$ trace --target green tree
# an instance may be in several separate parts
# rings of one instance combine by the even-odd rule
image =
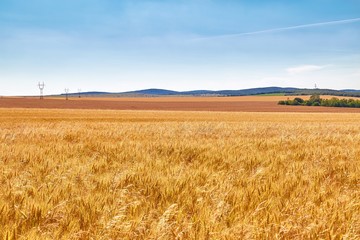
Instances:
[[[320,105],[321,104],[321,100],[320,95],[315,94],[311,96],[309,100],[309,103],[310,101],[312,106],[314,103],[318,103]]]
[[[302,98],[297,98],[299,97],[296,98],[293,100],[295,105],[303,105],[304,101]]]

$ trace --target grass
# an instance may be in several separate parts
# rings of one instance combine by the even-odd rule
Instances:
[[[354,114],[241,113],[123,111],[99,111],[0,109],[0,239],[240,239],[360,239],[360,115]]]

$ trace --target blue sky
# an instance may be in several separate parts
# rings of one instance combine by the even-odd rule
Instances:
[[[0,95],[30,95],[38,93],[37,84],[40,80],[46,83],[45,94],[62,93],[64,89],[89,91],[94,90],[116,92],[148,88],[163,88],[177,90],[210,89],[237,89],[272,86],[284,86],[313,88],[316,83],[318,87],[339,89],[352,88],[360,89],[360,0],[313,0],[295,1],[281,0],[277,1],[185,0],[136,0],[64,0],[60,1],[40,0],[0,0]]]

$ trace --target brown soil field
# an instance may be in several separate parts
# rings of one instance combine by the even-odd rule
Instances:
[[[171,96],[149,97],[84,97],[80,98],[76,97],[72,97],[69,99],[80,101],[86,100],[103,101],[110,101],[141,102],[201,102],[260,102],[277,102],[281,100],[294,99],[295,97],[299,97],[307,101],[310,97],[310,95],[298,96],[268,96],[254,95],[252,96],[244,96],[222,97],[213,97],[199,96],[195,97],[195,96],[191,97],[187,96]],[[325,99],[329,99],[335,97],[328,95],[322,95],[321,98]],[[59,99],[63,100],[65,97],[49,97],[48,99],[55,99],[59,100]],[[355,97],[345,97],[348,99],[360,99]],[[341,96],[337,98],[342,98]]]
[[[187,96],[162,96],[160,97],[92,97],[76,98],[72,98],[72,100],[85,100],[108,101],[128,101],[133,102],[131,101],[141,102],[145,101],[150,102],[229,102],[258,101],[262,102],[264,101],[277,102],[281,100],[287,99],[287,96],[245,96],[223,97],[209,97],[195,96],[191,97]],[[304,99],[308,99],[310,96],[304,96]],[[59,99],[58,97],[53,99]],[[289,98],[293,98],[292,96]]]
[[[38,108],[61,109],[87,109],[132,110],[150,110],[185,111],[219,111],[242,112],[327,112],[360,113],[360,109],[352,108],[309,107],[305,106],[290,106],[278,105],[277,102],[288,98],[294,98],[294,96],[245,96],[243,97],[150,97],[146,98],[142,97],[126,98],[71,98],[68,100],[57,98],[46,98],[42,100],[35,98],[26,97],[22,98],[16,98],[4,97],[0,99],[0,108]],[[306,99],[309,96],[301,96]],[[326,99],[329,96],[321,96]]]

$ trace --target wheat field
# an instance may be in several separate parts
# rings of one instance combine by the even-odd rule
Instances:
[[[73,110],[0,109],[0,239],[360,239],[360,114],[298,113],[242,113]]]

